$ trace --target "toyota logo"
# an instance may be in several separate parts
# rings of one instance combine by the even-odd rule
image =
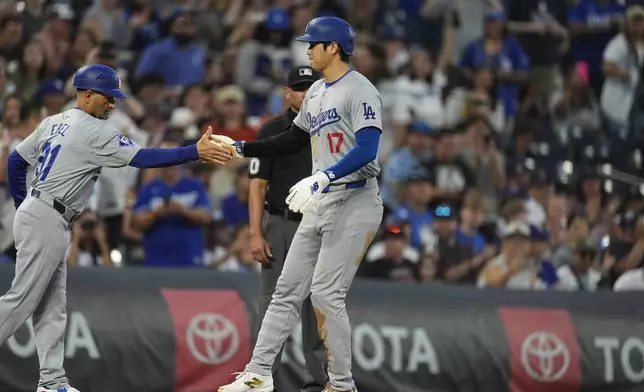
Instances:
[[[567,347],[561,339],[553,333],[547,332],[536,332],[529,335],[524,341],[521,347],[521,361],[528,375],[536,380],[544,382],[552,382],[560,379],[568,370],[570,363],[570,354]]]
[[[215,365],[224,363],[231,359],[237,353],[240,342],[239,334],[235,325],[222,315],[209,313],[204,313],[196,316],[189,323],[186,333],[186,340],[188,348],[193,357],[204,364]]]

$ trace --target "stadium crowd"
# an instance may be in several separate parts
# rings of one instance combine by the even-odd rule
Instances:
[[[296,65],[308,65],[307,44],[293,40],[316,15],[335,15],[347,19],[357,30],[357,48],[351,66],[369,78],[380,90],[385,110],[379,155],[381,194],[387,209],[382,228],[359,269],[360,276],[411,283],[447,283],[507,288],[581,290],[644,288],[644,253],[643,188],[636,177],[642,176],[644,111],[644,1],[604,0],[81,0],[62,1],[26,0],[0,2],[0,110],[2,114],[0,153],[0,248],[7,263],[15,257],[11,226],[15,210],[6,186],[6,158],[15,146],[35,129],[44,117],[74,106],[70,79],[83,64],[100,63],[117,68],[130,99],[119,102],[109,121],[141,146],[172,147],[196,141],[207,126],[236,140],[254,140],[261,124],[285,111],[284,86],[286,74]],[[198,163],[176,168],[141,170],[129,167],[103,170],[87,210],[74,222],[67,262],[77,266],[187,266],[252,273],[261,267],[253,258],[248,208],[249,178],[247,160],[219,168]]]

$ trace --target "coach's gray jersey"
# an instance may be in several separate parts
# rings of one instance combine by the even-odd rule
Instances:
[[[45,118],[36,131],[16,147],[17,152],[34,168],[34,174],[30,185],[49,194],[77,213],[82,212],[86,206],[102,167],[122,167],[128,165],[140,147],[126,137],[117,129],[106,121],[95,118],[79,109],[71,109],[64,112]]]
[[[374,127],[382,130],[382,103],[381,98],[377,90],[368,79],[356,71],[350,71],[334,83],[326,84],[323,79],[314,83],[307,92],[301,109],[294,121],[296,126],[309,132],[311,136],[313,173],[319,170],[324,170],[334,165],[356,146],[355,132],[366,127]],[[376,161],[372,161],[357,171],[342,179],[338,182],[352,182],[376,177],[381,169]]]

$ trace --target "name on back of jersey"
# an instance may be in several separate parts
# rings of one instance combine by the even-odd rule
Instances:
[[[311,131],[310,132],[311,135],[316,135],[323,128],[328,125],[341,121],[341,117],[338,113],[337,108],[330,108],[330,109],[322,111],[316,116],[312,116],[310,112],[307,113],[307,118],[309,122]]]

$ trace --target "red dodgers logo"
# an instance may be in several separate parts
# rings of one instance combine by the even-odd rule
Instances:
[[[579,351],[575,330],[567,311],[557,310],[548,310],[521,308],[500,308],[498,311],[504,324],[509,347],[510,365],[510,392],[542,391],[557,392],[575,392],[580,389],[581,381],[581,371]]]
[[[162,290],[174,323],[175,339],[175,375],[174,390],[180,392],[213,390],[234,380],[232,373],[241,371],[249,360],[251,335],[246,315],[246,305],[234,290]]]

